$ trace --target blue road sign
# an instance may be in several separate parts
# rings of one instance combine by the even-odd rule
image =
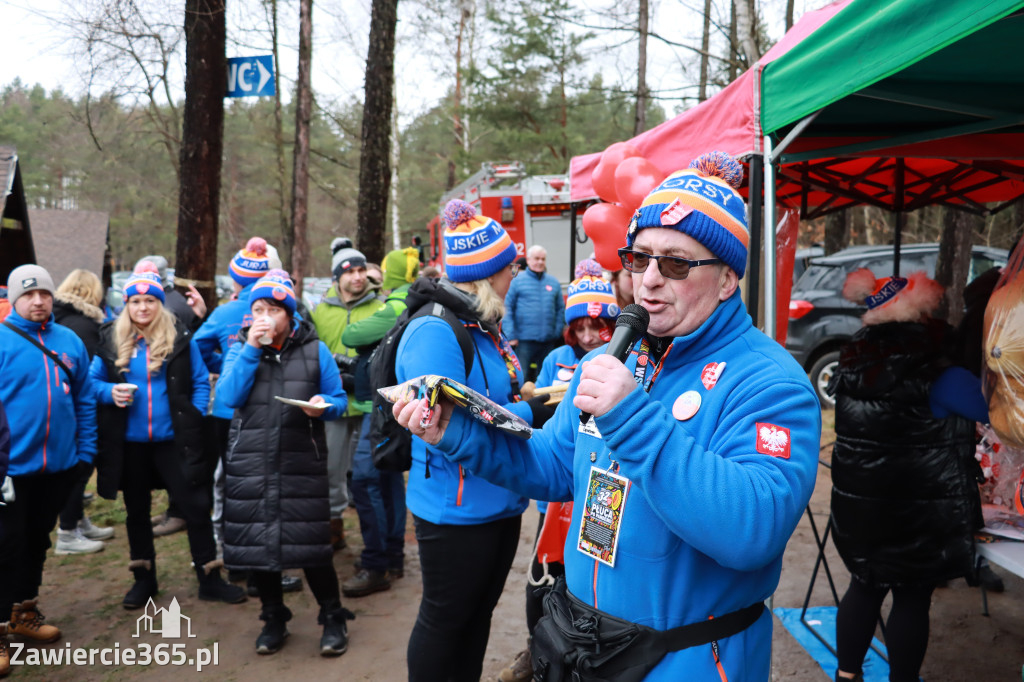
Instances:
[[[228,58],[228,76],[227,97],[268,96],[273,96],[275,92],[273,73],[273,55],[263,55],[261,56]]]

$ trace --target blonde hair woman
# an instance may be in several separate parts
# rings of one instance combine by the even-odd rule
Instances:
[[[99,329],[104,320],[104,315],[101,309],[103,290],[99,277],[87,270],[77,269],[70,272],[54,293],[53,314],[56,322],[71,329],[84,342],[90,361],[95,354],[99,344]],[[84,512],[82,496],[92,473],[91,469],[83,471],[71,491],[61,511],[55,551],[56,555],[88,554],[104,550],[101,540],[108,539],[115,533],[112,528],[94,526]]]
[[[490,628],[491,615],[504,586],[518,544],[521,516],[529,500],[488,482],[447,459],[419,438],[412,438],[412,463],[408,480],[407,505],[414,518],[422,570],[423,594],[417,620],[410,638],[407,654],[409,681],[480,679]],[[416,317],[404,331],[397,350],[396,375],[400,382],[425,374],[442,374],[481,392],[531,422],[533,417],[529,403],[518,402],[523,370],[500,326],[505,309],[503,299],[516,273],[516,247],[498,222],[480,215],[466,202],[453,201],[445,208],[445,280],[418,279],[413,285],[406,300],[411,309],[426,299],[441,304],[449,312],[443,320],[435,314]],[[467,447],[487,447],[486,442],[473,441]]]
[[[119,489],[123,492],[132,571],[136,580],[122,602],[126,609],[142,608],[158,591],[152,526],[150,522],[151,492],[161,481],[185,517],[192,559],[199,580],[199,599],[232,603],[245,601],[245,591],[221,579],[209,511],[210,503],[207,482],[212,475],[204,450],[203,423],[210,392],[209,376],[191,333],[164,306],[164,293],[155,265],[143,261],[124,286],[125,307],[116,320],[101,327],[101,344],[90,368],[99,406],[100,432],[97,459],[99,495],[114,500]]]

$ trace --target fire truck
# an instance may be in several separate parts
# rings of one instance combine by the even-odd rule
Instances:
[[[524,165],[519,161],[507,163],[483,163],[481,169],[442,197],[440,204],[441,210],[451,199],[462,199],[475,207],[479,213],[498,221],[508,232],[521,257],[531,245],[539,244],[547,250],[547,270],[566,287],[572,279],[576,261],[592,255],[593,248],[582,227],[582,215],[588,204],[577,205],[576,236],[572,230],[569,179],[567,175],[528,175]],[[428,223],[431,261],[440,267],[442,259],[444,220],[438,215]]]

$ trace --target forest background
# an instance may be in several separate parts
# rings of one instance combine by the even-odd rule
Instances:
[[[396,241],[407,246],[415,234],[426,239],[426,223],[438,213],[440,195],[488,162],[522,161],[530,174],[566,173],[571,156],[593,152],[648,129],[712,96],[755,61],[793,22],[796,14],[828,3],[787,0],[628,0],[584,5],[564,0],[403,0],[397,4],[399,26],[392,122],[392,174],[385,251]],[[178,222],[185,43],[181,8],[152,0],[87,0],[36,12],[66,51],[84,64],[78,82],[52,89],[20,80],[16,64],[8,64],[9,80],[0,87],[0,144],[16,146],[29,205],[36,208],[98,210],[110,214],[110,245],[115,269],[123,269],[148,252],[174,256]],[[228,55],[273,52],[278,56],[278,98],[225,99],[217,271],[248,237],[260,234],[275,244],[288,243],[296,80],[288,55],[296,49],[300,0],[242,0],[228,3]],[[315,17],[312,64],[315,71],[311,117],[307,239],[312,251],[306,275],[329,275],[328,244],[335,235],[356,238],[363,99],[359,54],[365,58],[371,4],[345,3]],[[867,206],[802,226],[801,246],[838,234],[828,250],[855,243],[885,243],[891,236],[891,216]],[[987,218],[971,218],[975,242],[1008,248],[1018,233],[1023,211],[1009,211]],[[947,215],[942,207],[929,207],[909,216],[904,241],[939,241]],[[338,47],[354,59],[336,59]]]

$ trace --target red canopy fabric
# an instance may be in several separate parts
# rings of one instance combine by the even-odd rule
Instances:
[[[839,0],[821,9],[805,13],[792,29],[751,68],[714,96],[674,118],[627,141],[636,148],[645,158],[667,174],[687,166],[692,159],[707,151],[720,150],[739,158],[761,150],[761,132],[759,122],[760,92],[760,71],[764,65],[784,54],[846,6],[852,0]],[[602,150],[591,154],[573,157],[570,163],[571,201],[581,201],[597,197],[591,182],[591,176],[602,154]]]

